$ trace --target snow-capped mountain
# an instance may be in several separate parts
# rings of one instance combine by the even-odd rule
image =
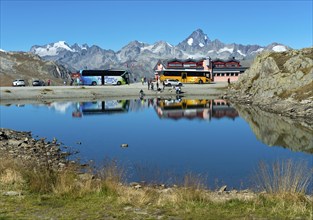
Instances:
[[[231,44],[225,44],[217,39],[211,40],[201,29],[197,29],[190,35],[176,46],[170,44],[164,41],[159,41],[153,44],[149,44],[137,41],[133,41],[126,45],[118,51],[106,50],[94,45],[90,47],[86,44],[81,45],[75,44],[71,46],[64,41],[61,41],[41,46],[36,45],[31,48],[29,52],[36,54],[45,59],[55,61],[67,67],[72,71],[75,71],[86,68],[91,69],[116,68],[130,68],[134,76],[153,75],[153,68],[159,59],[180,58],[194,58],[207,57],[225,59],[232,57],[241,60],[251,60],[259,53],[266,51],[287,51],[290,47],[277,43],[273,43],[267,46],[251,45],[245,45],[233,43]]]
[[[65,51],[75,52],[76,50],[71,48],[65,41],[60,41],[58,42],[49,44],[44,47],[38,46],[37,45],[32,47],[30,51],[31,52],[36,54],[42,57],[47,56],[56,56],[61,53]]]

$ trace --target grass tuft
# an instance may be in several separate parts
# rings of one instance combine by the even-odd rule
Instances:
[[[284,161],[276,161],[270,166],[264,162],[260,162],[258,168],[256,175],[256,183],[260,189],[268,193],[274,194],[287,195],[302,194],[306,193],[309,185],[312,178],[312,172],[305,162],[294,162],[291,160]]]

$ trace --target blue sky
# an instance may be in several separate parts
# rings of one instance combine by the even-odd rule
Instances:
[[[276,42],[284,44],[296,49],[313,46],[312,14],[313,6],[312,0],[267,1],[210,1],[206,0],[198,1],[151,1],[147,0],[135,1],[76,1],[72,0],[64,1],[46,1],[42,0],[28,1],[1,0],[1,35],[0,48],[9,51],[28,51],[32,45],[42,45],[59,41],[65,41],[71,45],[75,43],[82,44],[86,43],[90,46],[95,44],[105,49],[110,49],[117,51],[130,42],[136,40],[151,44],[162,39],[175,46],[186,38],[198,28],[203,30],[211,40],[218,39],[225,43],[256,44],[263,46]]]

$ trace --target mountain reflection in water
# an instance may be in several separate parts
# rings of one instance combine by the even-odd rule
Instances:
[[[276,114],[265,112],[261,110],[256,107],[248,106],[250,107],[236,105],[235,107],[238,111],[241,118],[242,118],[249,123],[250,127],[258,139],[264,143],[269,146],[279,146],[291,149],[291,150],[296,151],[306,152],[312,154],[313,152],[313,128],[311,129],[293,121],[288,119],[288,121]]]

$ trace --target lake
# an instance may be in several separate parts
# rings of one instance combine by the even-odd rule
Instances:
[[[35,139],[44,137],[48,140],[55,138],[66,146],[79,151],[75,156],[82,162],[93,161],[96,167],[109,160],[116,160],[125,169],[127,181],[144,181],[170,184],[181,179],[186,173],[190,173],[202,179],[209,188],[216,188],[225,184],[230,188],[242,189],[251,186],[255,172],[260,162],[272,163],[278,160],[291,159],[297,161],[305,161],[312,167],[313,140],[313,130],[288,122],[276,115],[265,113],[248,106],[233,106],[223,100],[188,100],[181,97],[170,99],[105,100],[82,102],[57,102],[42,104],[21,104],[1,105],[1,127],[22,131],[31,131]],[[125,143],[129,147],[120,147]]]

